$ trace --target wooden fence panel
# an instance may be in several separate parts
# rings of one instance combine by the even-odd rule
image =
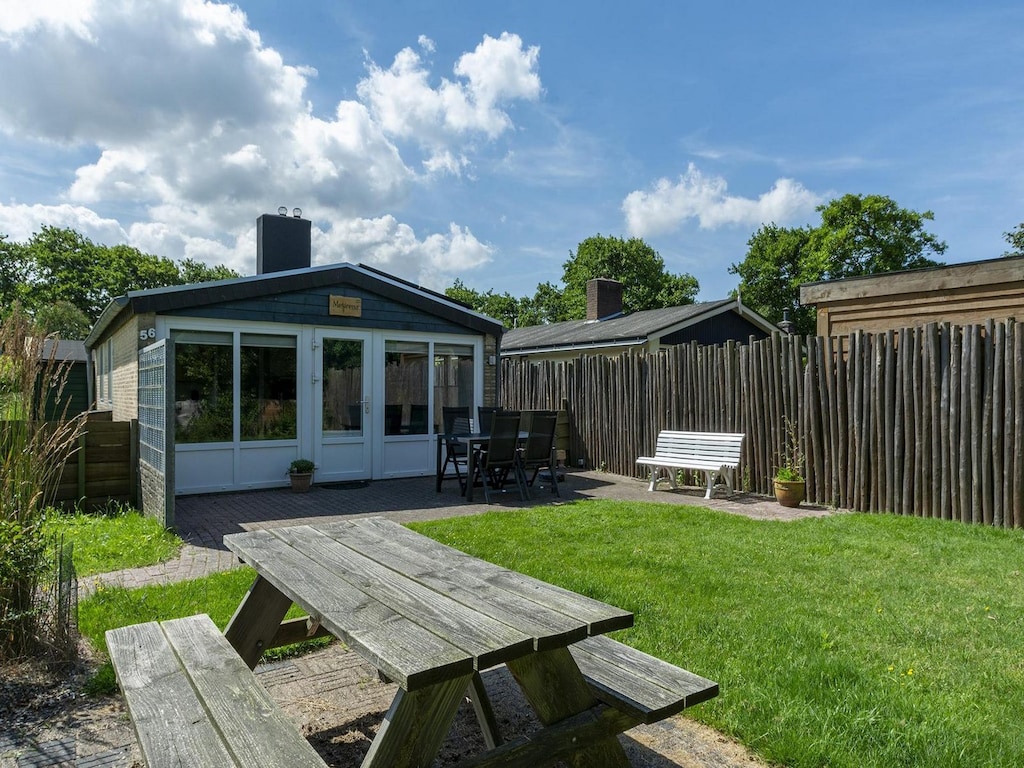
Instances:
[[[137,421],[119,422],[89,419],[85,424],[76,450],[65,464],[56,488],[53,500],[58,506],[70,508],[77,506],[86,510],[101,508],[114,501],[137,507]]]
[[[839,338],[773,336],[763,340],[704,347],[691,343],[646,355],[626,354],[616,357],[585,355],[566,362],[502,360],[502,406],[521,409],[564,409],[568,415],[564,439],[568,462],[640,478],[635,458],[651,451],[660,429],[745,432],[740,484],[744,490],[770,495],[774,473],[785,447],[787,422],[796,423],[805,455],[808,501],[862,511],[884,511],[1008,527],[1024,527],[1024,330],[1012,320],[960,327],[942,323],[875,334],[856,333]]]

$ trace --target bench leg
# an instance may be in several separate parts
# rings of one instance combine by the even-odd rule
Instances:
[[[706,470],[705,472],[707,480],[707,489],[704,499],[710,499],[713,497],[714,481],[717,475],[717,471],[711,470]]]
[[[656,489],[658,477],[658,473],[659,469],[655,467],[651,469],[650,483],[648,490],[650,492],[654,492]]]

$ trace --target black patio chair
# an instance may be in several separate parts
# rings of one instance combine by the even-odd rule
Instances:
[[[521,499],[525,500],[524,477],[520,464],[520,458],[518,448],[520,414],[500,412],[493,414],[489,439],[486,448],[481,447],[474,456],[474,475],[469,482],[475,482],[482,479],[486,501],[490,503],[490,490],[501,491],[510,473],[519,491]]]
[[[477,410],[478,414],[478,432],[484,434],[488,434],[491,430],[492,421],[494,414],[501,411],[500,408],[492,406],[479,406]]]
[[[450,463],[454,467],[456,477],[463,492],[465,488],[462,470],[466,468],[468,461],[468,451],[466,443],[456,439],[457,437],[470,434],[471,430],[470,411],[469,407],[453,407],[447,406],[442,408],[442,421],[443,433],[440,439],[444,440],[445,457],[441,472],[441,482],[445,478],[447,469]]]
[[[528,428],[528,435],[521,450],[521,470],[524,474],[532,469],[534,473],[525,484],[528,496],[529,489],[535,481],[541,469],[547,469],[550,475],[552,492],[560,497],[557,478],[556,455],[554,443],[557,416],[553,413],[533,413]]]

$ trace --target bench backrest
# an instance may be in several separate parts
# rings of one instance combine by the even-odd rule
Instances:
[[[662,430],[658,435],[655,456],[678,458],[698,457],[706,460],[719,461],[724,465],[735,465],[739,463],[744,433],[717,433]]]

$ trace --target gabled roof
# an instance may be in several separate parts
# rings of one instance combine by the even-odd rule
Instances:
[[[697,303],[666,308],[642,311],[598,321],[575,320],[536,326],[529,326],[506,331],[501,342],[502,353],[513,355],[646,344],[653,338],[662,337],[726,312],[734,311],[769,333],[779,330],[759,314],[746,307],[737,299],[725,299],[717,301]]]
[[[232,301],[252,299],[343,284],[351,285],[432,314],[475,331],[501,337],[503,329],[501,323],[437,292],[418,286],[362,264],[341,263],[209,282],[136,291],[114,298],[101,314],[85,342],[86,348],[91,348],[115,320],[125,314],[170,313]]]

